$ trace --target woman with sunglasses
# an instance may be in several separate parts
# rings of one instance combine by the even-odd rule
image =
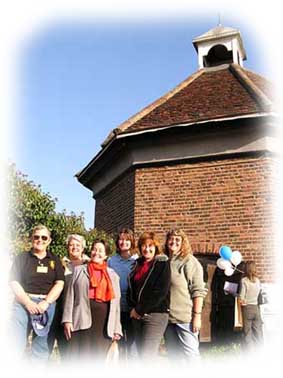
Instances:
[[[45,325],[45,335],[39,335],[34,331],[31,346],[31,360],[44,361],[48,360],[50,352],[48,346],[48,333],[54,316],[56,301],[63,289],[64,285],[64,272],[63,267],[59,258],[47,250],[48,247],[51,242],[51,234],[48,228],[43,225],[37,225],[32,232],[32,250],[16,256],[12,266],[10,277],[10,285],[15,296],[15,300],[12,307],[11,332],[15,338],[15,346],[18,350],[21,356],[25,350],[28,335],[32,329],[32,317],[38,314],[45,314],[48,321]]]

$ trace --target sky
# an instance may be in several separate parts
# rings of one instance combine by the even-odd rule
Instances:
[[[197,54],[192,44],[192,39],[206,32],[221,22],[223,26],[233,27],[240,30],[248,58],[244,66],[268,77],[269,71],[263,56],[262,46],[258,43],[255,28],[246,20],[223,13],[215,12],[201,13],[196,18],[189,13],[177,16],[162,18],[145,18],[133,21],[91,17],[57,17],[32,31],[22,42],[16,54],[15,73],[17,78],[15,95],[16,101],[15,125],[17,132],[13,147],[9,154],[9,159],[36,184],[40,184],[43,191],[58,199],[57,210],[78,213],[84,212],[86,227],[94,227],[94,202],[91,191],[83,187],[74,176],[93,158],[100,149],[100,145],[112,129],[149,104],[170,90],[197,70]]]

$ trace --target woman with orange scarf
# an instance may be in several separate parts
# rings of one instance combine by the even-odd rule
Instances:
[[[105,240],[95,240],[92,245],[91,252],[91,261],[86,265],[82,265],[75,268],[72,279],[66,294],[62,323],[64,324],[65,335],[70,347],[69,349],[71,357],[84,357],[105,359],[107,352],[112,340],[119,340],[122,335],[120,320],[120,295],[119,277],[111,268],[107,267],[106,260],[109,254],[109,246]]]

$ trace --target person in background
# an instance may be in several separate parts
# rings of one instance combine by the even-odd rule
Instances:
[[[203,300],[207,293],[204,280],[203,268],[197,259],[193,256],[191,247],[188,239],[186,235],[182,230],[175,229],[168,232],[166,236],[165,251],[170,260],[171,274],[170,299],[170,305],[169,322],[164,336],[168,357],[173,359],[177,362],[181,361],[185,363],[194,360],[198,360],[200,356],[199,351],[199,333],[201,326],[201,316],[203,305]]]
[[[239,295],[242,308],[243,320],[243,326],[245,345],[247,349],[251,349],[263,342],[263,337],[262,322],[259,305],[258,304],[258,298],[261,288],[260,281],[257,276],[256,269],[256,265],[254,261],[250,260],[246,262],[245,269],[245,276],[241,279],[240,284],[240,290]]]
[[[15,301],[12,308],[11,331],[15,338],[15,347],[19,352],[21,356],[26,349],[27,339],[32,329],[33,335],[31,345],[31,361],[47,361],[50,354],[48,346],[48,334],[54,316],[56,301],[63,289],[64,285],[64,271],[60,259],[52,253],[46,250],[51,242],[51,234],[48,228],[43,225],[37,225],[32,232],[32,250],[29,252],[24,252],[16,256],[11,269],[10,278],[10,284],[15,297]],[[35,331],[32,320],[37,317],[40,319],[40,315],[44,315],[47,322],[44,326],[44,335],[42,328],[39,336]]]
[[[140,237],[138,241],[138,247],[141,257],[137,259],[135,266],[129,276],[129,285],[127,294],[128,304],[131,309],[130,316],[132,319],[138,353],[142,359],[155,361],[158,354],[161,341],[168,322],[169,298],[170,276],[170,268],[167,255],[162,254],[159,242],[153,232],[145,232]]]
[[[92,243],[90,261],[86,264],[78,266],[74,269],[73,275],[65,296],[63,316],[62,321],[66,338],[70,342],[69,347],[70,357],[77,360],[77,358],[86,358],[95,359],[101,362],[105,359],[112,340],[118,340],[122,337],[122,332],[120,320],[120,295],[119,277],[112,268],[107,267],[106,261],[110,251],[108,243],[102,239],[97,239]]]
[[[48,340],[49,344],[50,352],[52,352],[56,338],[59,352],[62,360],[67,356],[68,352],[68,342],[65,337],[64,332],[64,328],[61,323],[62,319],[63,311],[64,298],[73,273],[75,267],[86,263],[89,261],[89,257],[83,253],[86,246],[86,242],[84,237],[78,234],[70,234],[67,238],[66,243],[67,245],[68,257],[63,257],[62,264],[64,268],[65,280],[65,284],[64,289],[61,294],[57,301],[57,303],[54,318],[49,335]]]
[[[130,315],[129,308],[127,301],[128,277],[133,267],[138,256],[135,252],[135,242],[133,230],[124,227],[119,233],[116,240],[117,253],[108,259],[108,266],[114,270],[118,274],[120,278],[121,300],[121,320],[123,335],[123,337],[119,343],[121,357],[126,359],[134,354],[131,349],[134,339],[134,335]]]

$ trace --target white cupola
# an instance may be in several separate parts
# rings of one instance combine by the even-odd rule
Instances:
[[[246,60],[246,54],[241,36],[239,30],[228,27],[223,27],[220,23],[219,25],[200,36],[193,39],[193,44],[198,54],[199,69],[209,67],[213,67],[224,64],[235,63],[243,67],[243,61]]]

